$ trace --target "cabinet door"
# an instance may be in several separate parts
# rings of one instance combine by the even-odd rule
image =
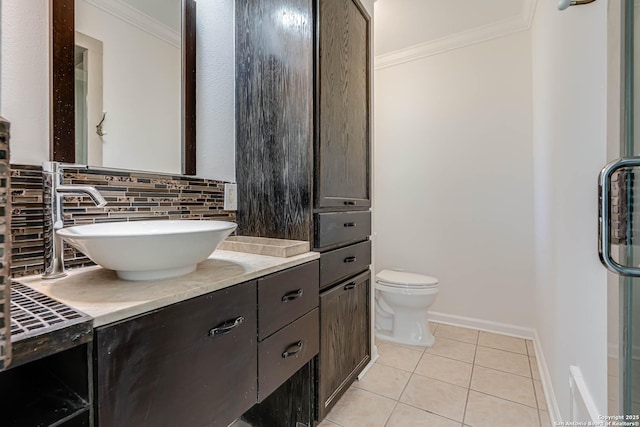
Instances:
[[[318,9],[317,73],[318,101],[316,136],[316,171],[315,176],[316,208],[328,208],[370,206],[369,171],[370,110],[369,105],[370,81],[369,50],[370,31],[369,16],[357,0],[319,0]]]
[[[238,0],[235,7],[236,29],[235,33],[236,57],[236,160],[238,200],[237,222],[239,235],[257,236],[310,241],[312,237],[313,115],[313,0]]]
[[[256,283],[251,282],[232,287],[170,306],[148,314],[98,329],[96,333],[96,362],[98,424],[102,427],[151,426],[226,426],[256,403],[257,348]]]
[[[350,280],[342,283],[320,295],[320,339],[319,376],[319,420],[324,417],[370,360],[370,272],[368,271]]]

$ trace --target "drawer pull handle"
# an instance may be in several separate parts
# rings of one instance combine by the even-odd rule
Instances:
[[[356,283],[355,282],[351,282],[353,283],[347,284],[344,288],[344,290],[351,290],[355,288],[356,287]]]
[[[350,222],[348,223],[344,223],[344,227],[350,228],[351,227],[356,227],[357,225],[358,224],[354,222]]]
[[[348,257],[344,259],[344,263],[352,263],[356,261],[358,259],[354,256],[349,256],[351,257]]]
[[[289,346],[282,354],[282,358],[286,358],[290,356],[294,355],[301,351],[303,346],[303,341],[301,340]]]
[[[245,318],[241,316],[238,318],[224,322],[209,331],[209,336],[215,336],[227,334],[244,322]]]
[[[293,291],[289,293],[288,293],[282,297],[282,302],[286,302],[300,298],[303,294],[303,289],[298,289],[297,291]]]
[[[351,205],[356,205],[356,201],[344,201],[344,205],[348,205],[353,206]]]

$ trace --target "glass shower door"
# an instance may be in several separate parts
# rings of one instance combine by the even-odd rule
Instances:
[[[621,59],[620,158],[604,167],[599,178],[600,218],[599,231],[600,236],[599,249],[601,261],[611,271],[619,275],[616,283],[609,283],[608,304],[609,329],[608,368],[608,411],[609,415],[626,415],[631,417],[640,415],[640,135],[636,130],[640,128],[640,107],[640,62],[640,11],[640,1],[637,7],[635,1],[623,1],[621,13]],[[635,418],[628,421],[640,421]]]

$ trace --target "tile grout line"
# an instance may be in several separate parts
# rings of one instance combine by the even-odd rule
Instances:
[[[426,352],[423,353],[412,373],[410,371],[410,376],[401,393],[397,400],[393,410],[391,414],[385,423],[385,427],[386,427],[392,416],[399,404],[402,404],[421,411],[440,417],[450,420],[454,422],[458,423],[458,421],[437,413],[429,411],[406,402],[401,401],[402,396],[406,390],[410,382],[414,375],[422,377],[429,378],[431,377],[426,377],[415,372],[422,358]],[[384,397],[388,397],[368,390],[364,390],[377,395]],[[433,379],[447,384],[456,385],[447,382],[436,379]],[[391,367],[405,372],[409,372],[403,370],[399,368]]]
[[[398,370],[409,373],[414,373],[411,371],[409,371],[405,369],[399,368],[396,366],[388,365],[384,363],[378,362],[378,361],[375,363],[380,363],[380,365],[390,368],[398,369]]]
[[[525,340],[525,343],[527,352],[529,365],[529,369],[531,374],[531,378],[534,392],[534,396],[536,401],[536,414],[537,412],[539,426],[542,427],[542,418],[540,412],[540,406],[538,398],[538,394],[537,390],[535,386],[535,380],[533,376],[533,369],[531,366],[531,357],[532,357],[529,351],[529,346]],[[537,356],[535,354],[535,349],[533,357]]]
[[[460,421],[453,419],[441,414],[427,410],[423,408],[416,406],[406,402],[398,401],[398,404],[402,404],[409,407],[413,408],[426,413],[431,414],[444,419],[449,420],[453,422],[460,423]]]
[[[464,426],[466,418],[469,399],[471,389],[471,385],[474,371],[476,364],[475,365],[478,348],[479,338],[479,332],[476,340],[476,344],[474,354],[471,373],[469,380],[469,384],[467,388],[467,392],[466,399],[462,416],[462,421],[461,425]]]
[[[420,359],[417,364],[410,376],[408,381],[398,399],[398,404],[401,403],[410,407],[432,414],[452,421],[457,422],[458,421],[430,411],[418,407],[405,402],[401,402],[400,400],[402,396],[406,390],[412,378],[416,375],[421,377],[425,377],[423,376],[415,372],[417,368],[425,354],[427,354],[426,349],[430,347],[425,347],[424,351]],[[436,329],[436,331],[439,327],[439,323]],[[463,414],[463,421],[464,419],[464,412]],[[465,423],[461,423],[461,425]],[[438,379],[433,379],[436,380]],[[449,384],[451,383],[446,383]]]
[[[534,394],[535,406],[531,406],[523,403],[514,401],[503,397],[494,395],[487,392],[476,390],[471,388],[471,383],[470,386],[470,390],[479,393],[499,399],[509,402],[517,404],[530,408],[534,409],[537,411],[539,410],[536,395],[535,389],[535,385],[533,382],[533,376],[530,378],[510,373],[487,367],[480,365],[476,365],[474,360],[474,366],[473,370],[475,370],[475,367],[478,366],[485,369],[497,372],[504,373],[516,376],[520,378],[529,379],[531,380],[531,384],[533,388]],[[529,367],[531,371],[531,364]]]
[[[476,393],[482,394],[493,398],[505,401],[510,403],[519,405],[528,408],[538,411],[537,405],[536,403],[536,407],[525,404],[511,400],[501,397],[490,394],[486,392],[470,389]]]
[[[358,387],[359,386],[351,385],[361,391],[365,391],[365,392],[373,394],[377,396],[381,397],[397,402],[400,400],[392,398],[388,396],[381,394],[378,392],[373,391]],[[406,389],[406,384],[405,387]],[[403,391],[404,393],[404,388]],[[405,402],[400,402],[403,403]]]
[[[448,340],[465,343],[469,344],[478,345],[477,343],[478,337],[476,337],[475,342],[469,342],[471,341],[451,337],[434,334],[433,333],[434,337]]]
[[[507,371],[493,367],[491,367],[476,363],[477,366],[487,369],[516,376],[520,377],[521,378],[530,379],[534,380],[532,376],[527,376],[516,373],[509,371]]]
[[[424,355],[424,351],[410,375],[398,398],[397,401],[399,404],[401,401],[401,399],[405,392],[408,387],[409,383],[410,383],[412,378],[416,375],[415,371],[420,363],[421,360]]]
[[[396,399],[395,404],[392,410],[385,421],[383,427],[387,427],[387,426],[393,415],[399,403],[398,399],[397,401]]]
[[[484,332],[486,333],[490,333],[492,334],[524,341],[525,348],[525,352],[523,353],[518,352],[501,348],[493,347],[488,345],[482,344],[481,344],[478,339],[478,346],[499,350],[511,353],[529,356],[528,345],[527,347],[526,341],[529,339],[517,337],[512,337],[512,336],[494,333],[479,330],[480,333]]]
[[[334,421],[327,417],[328,413],[318,425],[325,421],[329,421],[330,423],[335,424],[341,427],[345,427],[340,424]]]
[[[540,412],[539,408],[536,412],[537,412],[538,418],[538,422],[540,426],[541,427],[542,427],[542,421],[540,413]]]
[[[486,345],[478,344],[479,347],[502,351],[512,354],[524,356],[529,357],[528,354],[529,353],[522,353],[509,350],[504,350],[506,349],[493,347]]]
[[[412,346],[404,344],[395,343],[390,341],[385,341],[383,340],[377,347],[380,349],[389,346],[396,346],[394,347],[405,349],[409,351],[418,352],[424,352],[425,348],[427,348],[428,347],[424,347],[421,351],[419,348],[421,346]],[[414,347],[416,348],[411,348]]]
[[[466,361],[449,357],[434,353],[425,352],[425,354],[431,354],[429,355],[440,357],[445,359],[459,362],[469,364],[476,364],[481,367],[494,370],[500,372],[515,375],[522,378],[534,379],[532,375],[528,376],[509,371],[499,369],[492,367],[487,366],[480,364],[475,363],[475,353],[478,353],[476,348],[476,352],[474,352],[474,362],[471,363]],[[527,362],[529,366],[529,370],[531,373],[531,368],[529,358],[528,356],[520,355],[526,357],[527,357]],[[417,375],[427,376],[419,373]],[[510,353],[513,354],[518,354],[516,353]]]
[[[472,362],[469,362],[451,357],[444,356],[440,354],[428,352],[425,351],[424,355],[425,354],[429,354],[435,356],[441,357],[446,359],[460,362],[468,364],[472,364]],[[475,354],[475,351],[474,352]]]

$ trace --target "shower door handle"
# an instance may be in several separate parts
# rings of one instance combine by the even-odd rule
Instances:
[[[599,199],[598,208],[599,213],[598,236],[598,250],[600,259],[603,265],[609,270],[619,275],[633,277],[640,277],[640,268],[621,265],[612,258],[611,253],[611,180],[614,173],[618,170],[625,168],[640,167],[640,157],[629,157],[619,159],[611,162],[604,167],[599,174],[598,183],[598,195]]]

